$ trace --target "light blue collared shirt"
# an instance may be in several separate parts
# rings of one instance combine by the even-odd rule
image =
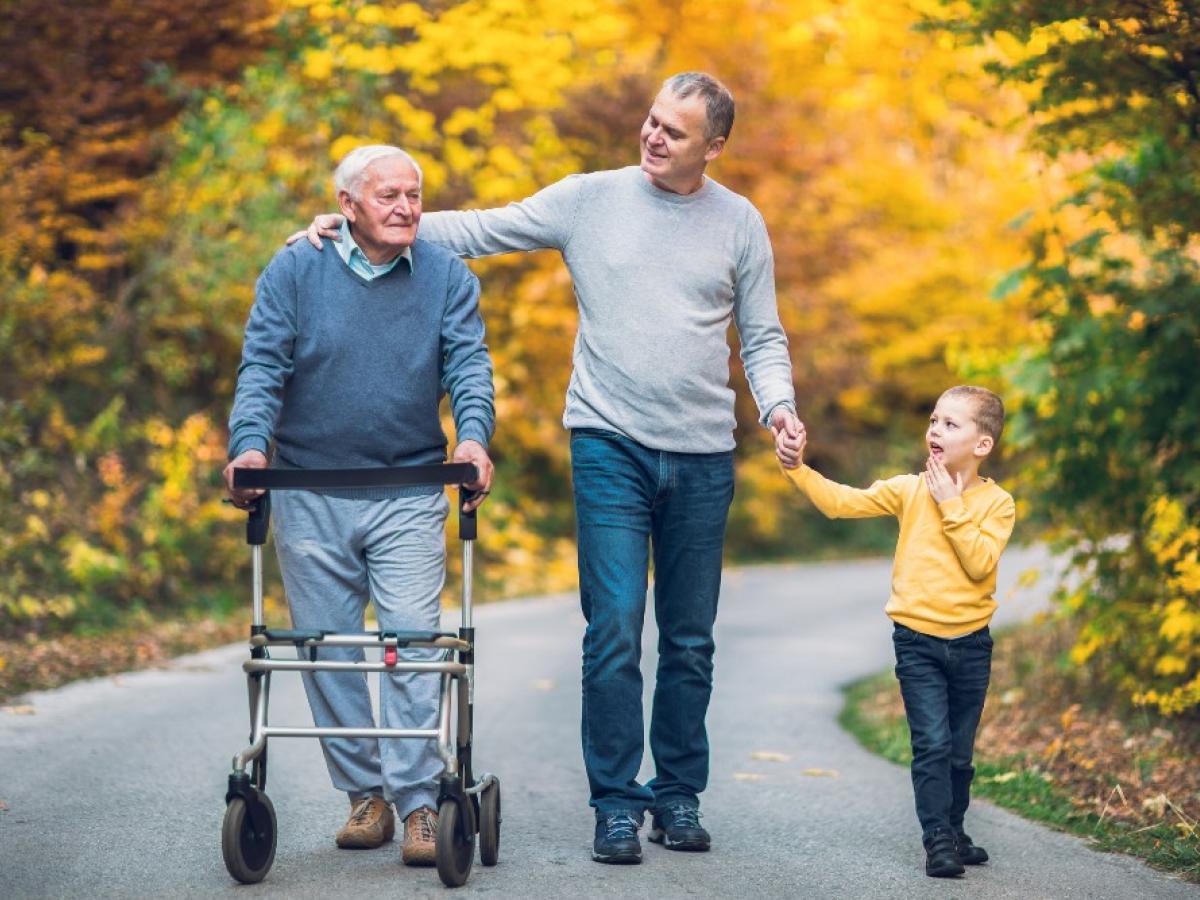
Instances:
[[[369,281],[386,274],[394,268],[401,259],[407,260],[411,272],[413,266],[411,247],[406,247],[399,255],[389,262],[381,265],[372,264],[352,236],[348,220],[344,219],[341,228],[341,240],[334,243],[340,256],[352,272]]]

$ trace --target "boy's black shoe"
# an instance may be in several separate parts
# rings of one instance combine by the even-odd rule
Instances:
[[[961,862],[965,865],[979,865],[988,862],[989,856],[985,849],[973,844],[972,840],[964,831],[957,831],[956,836],[956,846]]]
[[[593,853],[593,860],[604,863],[615,864],[637,864],[641,862],[641,847],[637,834],[641,823],[631,812],[616,812],[597,815]]]
[[[650,841],[663,844],[667,849],[685,851],[709,851],[711,843],[711,836],[699,823],[700,812],[696,806],[682,802],[678,802],[654,811],[651,829],[648,836]]]
[[[944,828],[938,828],[923,842],[927,853],[926,874],[931,877],[955,877],[963,874],[965,870],[957,850],[954,832]]]

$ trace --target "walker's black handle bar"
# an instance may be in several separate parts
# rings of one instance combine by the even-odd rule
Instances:
[[[400,467],[329,469],[275,469],[235,468],[233,482],[235,488],[252,488],[265,490],[338,489],[373,487],[397,487],[427,485],[463,485],[479,478],[478,469],[471,463],[449,463]],[[247,542],[251,544],[265,544],[270,507],[269,494],[264,494],[250,511],[247,526]],[[475,540],[477,531],[475,511],[465,512],[461,506],[474,497],[474,492],[462,490],[460,504],[460,540]]]
[[[428,485],[461,485],[477,480],[480,475],[475,466],[469,462],[398,467],[331,469],[277,469],[239,468],[234,470],[234,487],[271,490],[314,489],[343,489],[369,487],[394,487]]]

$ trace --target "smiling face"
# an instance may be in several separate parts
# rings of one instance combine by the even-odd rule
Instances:
[[[420,180],[417,171],[409,161],[400,156],[389,156],[371,163],[364,172],[362,181],[354,195],[344,191],[339,194],[339,204],[350,223],[352,236],[372,263],[378,265],[395,257],[415,240],[422,209]]]
[[[931,456],[940,460],[951,473],[973,470],[991,450],[994,442],[992,437],[982,432],[974,419],[975,401],[968,397],[958,396],[942,396],[931,415],[926,437],[927,448]]]
[[[725,137],[706,138],[707,112],[705,101],[697,93],[682,99],[665,87],[657,96],[642,127],[640,136],[641,168],[655,187],[674,193],[690,194],[701,186],[706,165],[722,153]]]

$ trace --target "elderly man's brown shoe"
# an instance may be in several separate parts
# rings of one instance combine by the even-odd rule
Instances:
[[[394,839],[395,819],[391,805],[379,796],[372,796],[358,801],[351,801],[351,814],[346,824],[336,835],[337,846],[341,848],[358,849],[372,849]]]
[[[420,866],[428,866],[436,864],[436,837],[438,825],[438,813],[430,807],[421,807],[409,814],[405,821],[405,829],[402,850],[402,860],[405,865]]]

